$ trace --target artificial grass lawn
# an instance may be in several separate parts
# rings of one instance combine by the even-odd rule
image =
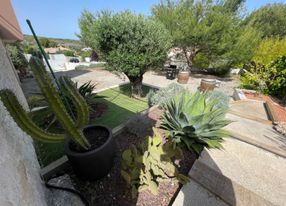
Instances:
[[[141,99],[131,98],[130,85],[124,85],[119,87],[111,89],[106,90],[97,94],[100,96],[103,96],[103,98],[98,98],[96,101],[107,105],[107,110],[100,117],[95,119],[91,124],[101,124],[113,128],[127,121],[129,117],[145,110],[148,108],[147,99],[144,97]],[[35,146],[39,161],[41,166],[45,166],[59,158],[64,155],[63,147],[63,143],[52,144],[39,142],[40,141],[35,141]],[[146,96],[150,88],[146,86],[143,86],[143,96]],[[55,128],[49,129],[55,131]]]

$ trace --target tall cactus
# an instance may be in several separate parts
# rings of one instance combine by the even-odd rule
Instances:
[[[76,119],[74,120],[70,117],[64,105],[58,92],[48,74],[43,63],[39,58],[35,57],[31,57],[29,64],[33,72],[35,78],[44,96],[50,107],[54,112],[57,119],[65,131],[65,134],[54,134],[47,132],[36,126],[28,116],[18,101],[15,95],[11,91],[6,89],[0,91],[0,97],[5,106],[19,127],[32,137],[39,140],[47,142],[57,142],[61,141],[66,137],[70,138],[84,149],[88,149],[90,145],[88,141],[84,136],[82,132],[82,128],[87,124],[89,119],[88,106],[84,99],[79,93],[73,86],[71,82],[66,78],[62,78],[60,79],[62,87],[63,93],[71,99],[76,110]]]

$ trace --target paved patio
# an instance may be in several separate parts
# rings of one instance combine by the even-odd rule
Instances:
[[[80,84],[90,81],[96,84],[96,90],[100,90],[121,84],[129,82],[127,77],[125,75],[121,74],[112,73],[108,71],[101,69],[94,69],[92,70],[75,70],[63,72],[56,72],[56,76],[62,76],[62,75],[71,77],[75,81],[76,81]],[[234,76],[230,78],[218,78],[214,76],[210,75],[202,75],[194,74],[190,76],[188,84],[182,86],[187,88],[192,92],[196,91],[200,84],[202,78],[213,79],[217,79],[221,81],[221,85],[218,89],[217,87],[216,90],[221,91],[225,93],[230,96],[233,92],[233,88],[239,86],[239,82],[238,77]],[[167,80],[164,74],[151,71],[144,74],[143,81],[145,83],[159,87],[165,87],[172,83],[177,81],[176,79],[172,80]],[[34,79],[29,78],[28,79],[24,79],[22,83],[22,87],[26,96],[30,96],[32,94],[40,92]]]

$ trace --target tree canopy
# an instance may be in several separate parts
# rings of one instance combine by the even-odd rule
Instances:
[[[107,11],[94,15],[87,11],[84,11],[79,20],[81,30],[79,35],[82,41],[87,45],[99,52],[101,57],[103,57],[107,63],[107,69],[114,71],[123,72],[129,79],[131,83],[133,94],[137,95],[141,95],[141,86],[143,75],[147,70],[162,67],[167,57],[167,53],[171,45],[171,41],[169,33],[162,24],[142,15],[135,15],[128,11],[115,14]]]
[[[192,67],[194,59],[198,53],[203,53],[208,56],[209,59],[217,59],[217,57],[225,54],[233,48],[238,36],[237,31],[239,20],[238,10],[244,1],[240,0],[218,1],[215,2],[210,0],[206,1],[181,0],[177,1],[166,0],[153,7],[153,13],[154,17],[163,23],[170,32],[174,40],[174,46],[177,46],[183,49],[189,66]]]
[[[286,35],[286,4],[280,3],[276,3],[274,4],[268,4],[264,6],[253,12],[246,18],[245,23],[252,27],[256,28],[257,29],[262,33],[262,38],[274,36],[278,37],[282,37]]]

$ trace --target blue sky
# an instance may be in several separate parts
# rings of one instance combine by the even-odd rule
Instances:
[[[75,33],[79,33],[78,24],[78,19],[82,10],[85,9],[94,12],[104,9],[109,9],[115,11],[119,11],[127,9],[139,13],[150,14],[150,9],[152,5],[157,4],[161,0],[45,0],[11,0],[18,20],[20,24],[23,33],[26,34],[32,34],[31,33],[25,21],[28,17],[30,19],[36,32],[40,36],[76,39]],[[246,0],[246,8],[250,11],[259,8],[259,7],[268,3],[281,2],[286,3],[286,0]]]

